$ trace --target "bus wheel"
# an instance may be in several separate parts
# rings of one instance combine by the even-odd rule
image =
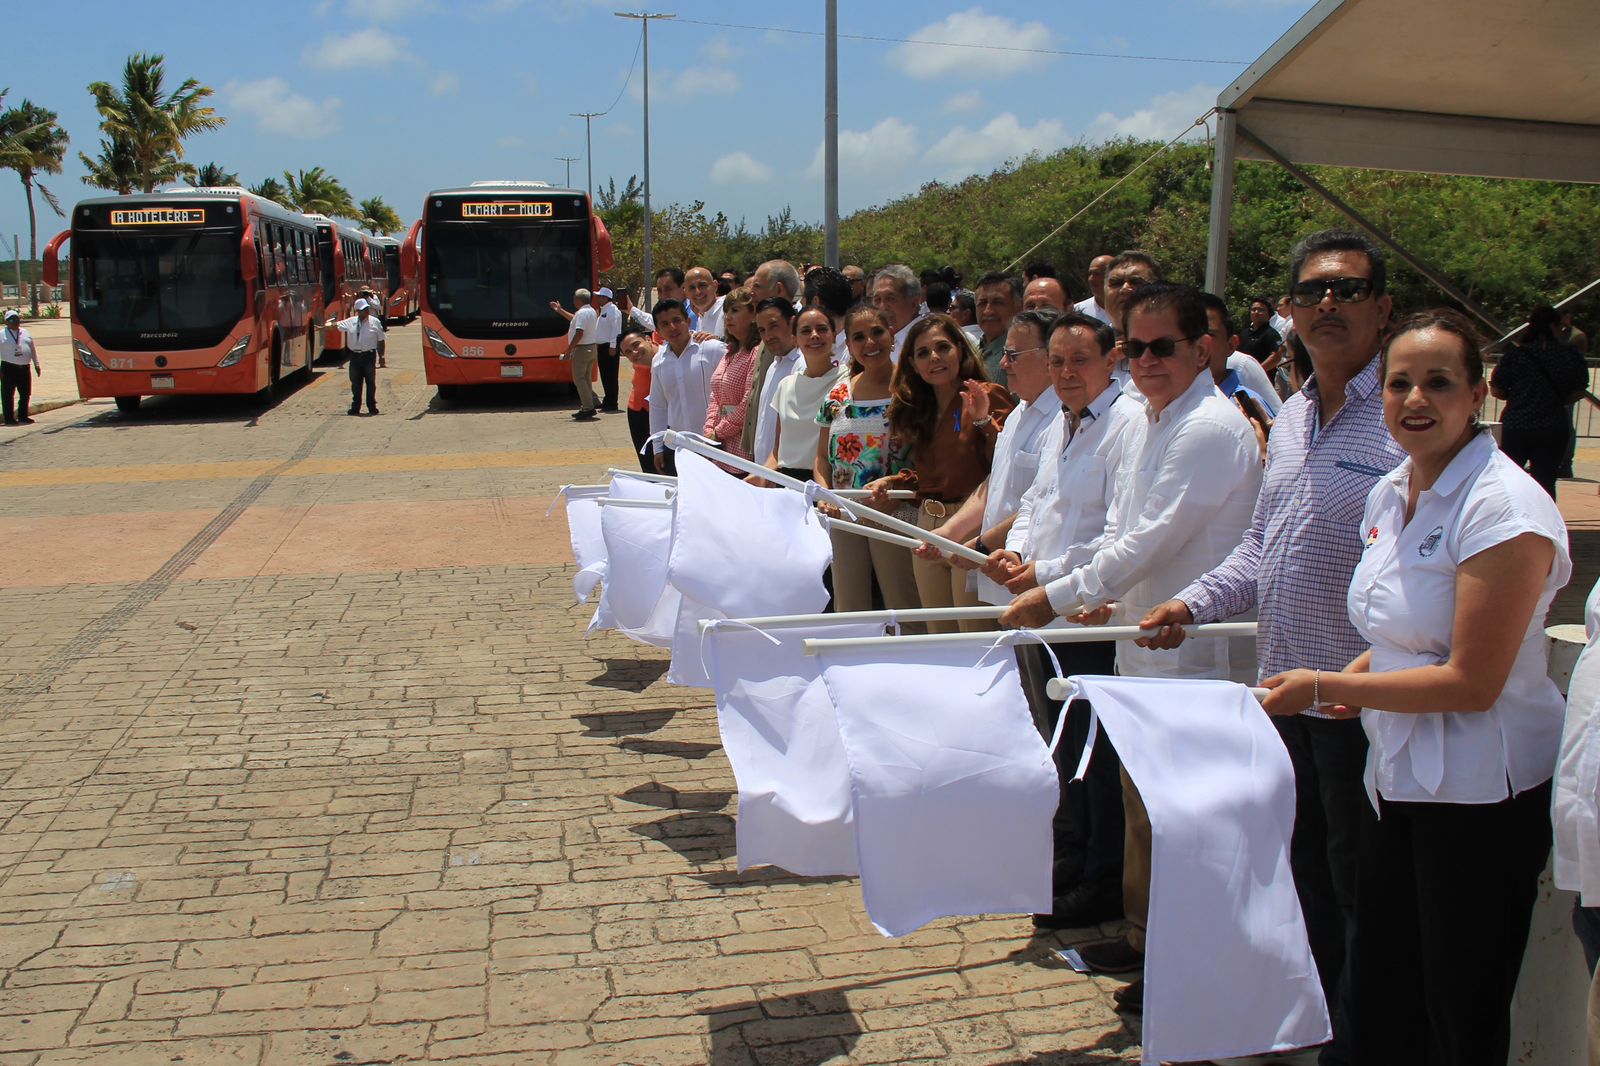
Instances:
[[[441,384],[437,386],[438,397],[442,405],[452,405],[460,399],[460,387],[455,385]]]
[[[142,397],[137,395],[133,396],[118,396],[114,398],[116,406],[121,414],[130,415],[136,412],[141,405]]]

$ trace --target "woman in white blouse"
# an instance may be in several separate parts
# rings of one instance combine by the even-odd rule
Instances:
[[[1372,488],[1360,531],[1366,545],[1348,594],[1350,620],[1373,647],[1340,673],[1296,670],[1266,680],[1268,712],[1289,715],[1316,704],[1325,711],[1360,714],[1370,743],[1365,778],[1374,816],[1362,828],[1352,957],[1354,1060],[1360,1062],[1503,1065],[1508,1059],[1510,1003],[1523,956],[1538,880],[1549,852],[1551,783],[1563,721],[1563,697],[1548,678],[1543,626],[1551,600],[1571,574],[1566,528],[1549,495],[1498,450],[1476,416],[1486,395],[1478,333],[1462,315],[1439,309],[1400,321],[1385,346],[1382,380],[1386,424],[1409,458]]]
[[[779,383],[770,405],[777,418],[777,430],[772,453],[764,458],[764,465],[801,481],[811,479],[821,431],[817,416],[830,392],[847,374],[847,368],[836,365],[834,353],[835,329],[828,313],[819,307],[807,307],[795,317],[794,328],[803,364]],[[748,480],[764,484],[764,480],[752,474]]]

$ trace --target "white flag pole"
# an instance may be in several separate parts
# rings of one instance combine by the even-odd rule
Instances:
[[[887,645],[912,646],[959,644],[990,645],[1011,633],[1022,634],[1050,643],[1069,643],[1126,640],[1149,636],[1155,631],[1133,626],[1085,626],[1073,628],[1053,629],[1010,630],[997,634],[993,632],[925,634],[844,639],[807,639],[802,647],[806,655],[816,655],[826,651]],[[1221,623],[1184,627],[1188,638],[1233,638],[1252,637],[1256,636],[1257,622]]]
[[[644,500],[609,498],[600,498],[595,501],[600,507],[613,507],[651,509],[672,509],[674,505],[671,501]]]
[[[652,473],[646,473],[636,470],[628,470],[617,468],[609,468],[606,472],[614,477],[618,476],[648,481],[660,482],[670,484],[676,484],[677,480],[675,476]]]
[[[859,523],[825,517],[824,522],[830,530],[838,530],[860,536],[914,549],[921,545],[921,541],[872,526]]]
[[[720,620],[704,620],[699,623],[700,632],[719,624],[735,624],[757,629],[787,629],[846,623],[879,623],[974,620],[986,620],[999,618],[1007,608],[1003,606],[986,605],[966,608],[914,608],[910,609],[780,616],[755,617]]]
[[[858,518],[874,522],[894,531],[934,546],[947,554],[961,557],[980,565],[988,562],[988,556],[904,521],[885,514],[867,505],[835,496],[836,502]],[[662,435],[667,446],[693,451],[714,461],[746,471],[772,483],[804,493],[806,483],[779,472],[729,454],[693,436],[669,430]],[[820,486],[826,493],[832,491]]]
[[[1046,694],[1050,699],[1066,701],[1074,697],[1075,691],[1071,678],[1049,678],[1046,683]],[[1248,692],[1259,701],[1263,700],[1271,690],[1259,687],[1249,687]]]

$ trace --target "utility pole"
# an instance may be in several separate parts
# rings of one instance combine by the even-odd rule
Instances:
[[[826,266],[838,270],[840,264],[838,186],[837,0],[826,0],[825,27],[825,142],[824,149],[825,181],[824,196],[825,254],[824,259]]]
[[[570,189],[572,185],[571,178],[571,163],[577,161],[578,157],[554,157],[566,163],[566,187]]]
[[[592,147],[592,118],[601,117],[606,113],[571,113],[571,117],[579,117],[585,119],[586,137],[586,156],[588,172],[587,190],[592,204],[593,196]]]
[[[652,278],[650,147],[649,96],[649,60],[648,27],[651,19],[667,19],[676,18],[674,13],[643,13],[613,12],[617,17],[640,20],[642,24],[643,78],[643,170],[644,221],[643,238],[643,283],[648,293]]]

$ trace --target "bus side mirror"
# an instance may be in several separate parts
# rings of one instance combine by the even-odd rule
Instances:
[[[240,265],[242,278],[248,283],[254,282],[259,275],[259,263],[256,246],[254,239],[254,228],[253,223],[246,226],[240,242]]]
[[[422,220],[418,219],[412,226],[402,247],[400,257],[401,279],[408,283],[414,281],[419,272],[419,264],[418,241]]]
[[[61,247],[71,236],[71,229],[61,232],[51,239],[44,248],[42,255],[42,280],[45,285],[51,288],[58,288],[60,281],[59,258],[59,251]]]
[[[602,219],[597,215],[591,214],[591,220],[595,242],[598,271],[607,272],[614,268],[614,259],[612,239]]]

